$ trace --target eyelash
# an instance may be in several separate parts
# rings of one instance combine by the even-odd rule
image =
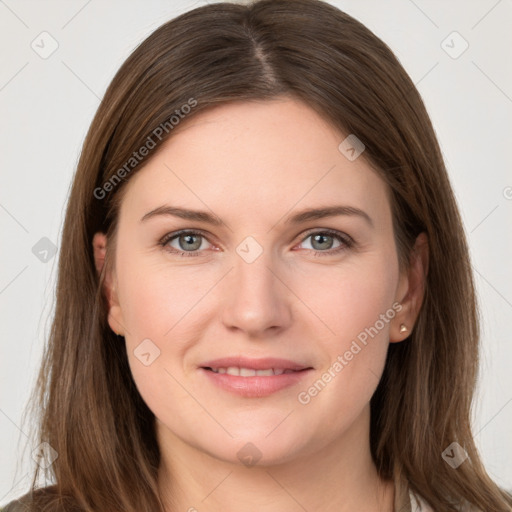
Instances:
[[[328,235],[333,237],[342,243],[339,247],[325,251],[310,249],[306,250],[315,251],[313,256],[317,257],[334,255],[353,247],[355,243],[353,239],[347,235],[331,229],[325,229],[321,230],[309,232],[299,243],[302,243],[311,236],[320,234],[324,235]],[[187,234],[200,236],[208,240],[204,233],[200,231],[191,229],[166,234],[159,242],[159,245],[171,253],[184,257],[195,257],[200,255],[202,251],[197,250],[193,251],[181,251],[171,248],[167,245],[170,241],[182,235]]]

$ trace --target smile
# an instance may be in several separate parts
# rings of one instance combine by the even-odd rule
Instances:
[[[310,375],[314,368],[309,368],[298,370],[271,368],[258,370],[241,367],[214,368],[208,367],[200,367],[200,372],[207,378],[207,382],[211,383],[217,388],[224,391],[247,398],[261,398],[278,392],[287,388],[299,384],[301,380]]]
[[[296,370],[277,368],[273,368],[256,370],[251,368],[245,368],[235,367],[207,368],[205,369],[210,370],[216,373],[225,374],[244,377],[265,376],[280,375],[284,373],[294,373]]]

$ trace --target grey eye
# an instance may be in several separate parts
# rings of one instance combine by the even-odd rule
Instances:
[[[204,238],[202,235],[190,233],[184,233],[179,235],[178,235],[169,242],[169,243],[173,248],[184,251],[195,251],[200,249]],[[178,241],[178,247],[172,245],[172,243]]]
[[[314,233],[305,238],[302,243],[306,243],[306,240],[311,240],[311,247],[304,247],[307,249],[320,250],[320,251],[324,250],[328,250],[333,248],[334,241],[339,237],[325,233]]]

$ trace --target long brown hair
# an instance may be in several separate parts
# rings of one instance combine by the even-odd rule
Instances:
[[[102,290],[106,267],[98,277],[92,251],[92,236],[99,231],[114,239],[122,193],[128,180],[148,162],[174,131],[173,114],[182,123],[208,108],[234,101],[265,100],[288,94],[306,103],[344,134],[355,134],[366,146],[363,156],[379,173],[391,189],[394,231],[401,268],[406,268],[416,236],[425,231],[429,240],[429,264],[424,302],[409,340],[390,345],[383,376],[371,401],[371,453],[382,478],[402,478],[438,512],[453,511],[466,502],[486,511],[511,511],[512,497],[491,481],[480,460],[471,432],[470,412],[478,367],[479,326],[473,279],[463,227],[434,131],[418,91],[387,45],[356,20],[332,6],[319,0],[261,0],[248,5],[219,3],[195,9],[164,24],[140,44],[117,72],[99,107],[83,145],[66,212],[60,254],[54,319],[34,396],[34,408],[40,411],[38,442],[47,442],[59,455],[47,471],[55,484],[42,492],[35,483],[41,469],[37,466],[31,491],[36,510],[134,512],[163,510],[156,481],[160,457],[155,435],[154,416],[139,395],[131,375],[124,344],[108,327],[106,302]],[[443,460],[442,452],[455,441],[466,451],[469,458],[455,470]],[[153,147],[141,161],[133,157],[150,139]],[[113,252],[107,251],[106,266],[113,264]]]

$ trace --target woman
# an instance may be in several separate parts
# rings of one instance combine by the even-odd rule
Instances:
[[[195,9],[163,25],[142,43],[125,62],[109,86],[86,138],[69,200],[61,248],[55,319],[39,380],[40,440],[46,450],[43,461],[56,485],[36,489],[5,509],[120,511],[320,510],[402,511],[511,510],[512,497],[490,479],[480,461],[470,428],[470,409],[478,366],[478,327],[474,288],[462,223],[430,120],[417,90],[388,47],[360,23],[330,5],[316,0],[262,0],[247,6],[220,3]]]

